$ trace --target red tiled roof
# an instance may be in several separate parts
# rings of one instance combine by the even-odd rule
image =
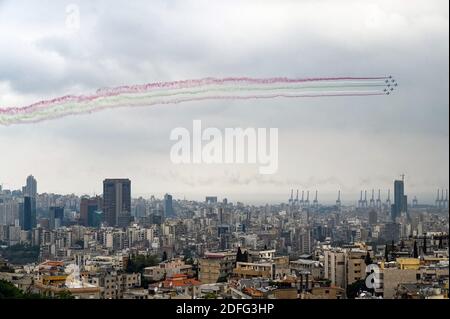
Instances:
[[[164,288],[177,287],[196,286],[201,284],[201,282],[197,280],[191,278],[187,278],[187,276],[183,274],[177,274],[171,277],[170,277],[162,282],[162,285]]]

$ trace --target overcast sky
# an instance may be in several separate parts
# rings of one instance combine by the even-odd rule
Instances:
[[[124,108],[27,125],[0,126],[0,182],[7,188],[20,188],[29,173],[38,178],[38,192],[90,194],[102,192],[102,179],[109,177],[126,177],[131,179],[133,196],[162,195],[168,191],[178,198],[200,198],[210,195],[254,202],[286,200],[291,189],[319,190],[319,200],[333,201],[339,188],[345,201],[355,201],[360,189],[383,189],[383,195],[401,173],[406,174],[406,191],[410,197],[417,195],[420,201],[432,201],[437,188],[448,188],[449,164],[448,36],[449,32],[448,1],[315,1],[40,1],[0,0],[0,103],[2,107],[22,106],[41,100],[67,94],[91,93],[102,87],[193,78],[234,76],[273,77],[363,76],[394,75],[400,87],[392,96],[305,99],[279,99],[259,101],[208,101],[130,109]],[[257,165],[175,165],[170,162],[170,130],[179,126],[191,129],[193,119],[200,119],[205,127],[277,127],[279,131],[279,169],[277,174],[267,176],[259,175]],[[76,4],[80,14],[80,29],[68,27],[66,8],[71,3]]]

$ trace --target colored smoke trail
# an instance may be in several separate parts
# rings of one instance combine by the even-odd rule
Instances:
[[[314,97],[361,96],[389,95],[397,85],[396,81],[390,77],[348,77],[293,79],[287,78],[225,78],[221,79],[211,78],[170,82],[161,82],[112,88],[99,89],[94,95],[69,95],[49,100],[40,101],[31,105],[22,107],[0,108],[0,125],[7,125],[25,123],[30,123],[59,118],[71,115],[91,113],[105,109],[120,107],[127,107],[148,106],[162,104],[174,104],[191,101],[216,100],[227,99],[231,100],[248,99],[289,98]]]

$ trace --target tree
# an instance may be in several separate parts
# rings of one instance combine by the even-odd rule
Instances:
[[[372,262],[373,262],[369,252],[368,250],[364,260],[365,264],[368,265],[372,264]]]
[[[248,251],[245,251],[243,255],[243,260],[244,262],[248,262],[249,258],[249,256]]]
[[[243,260],[243,255],[240,247],[238,247],[236,258],[236,262],[242,262]]]
[[[213,292],[208,292],[204,295],[204,299],[217,299],[217,295]]]
[[[19,289],[12,284],[6,281],[2,280],[0,280],[0,299],[21,299],[23,298],[23,294],[20,289]]]
[[[362,279],[357,281],[347,286],[347,291],[346,289],[347,297],[347,298],[351,299],[355,299],[359,294],[361,292],[368,289],[367,288],[365,283],[365,279]]]
[[[74,297],[71,293],[70,291],[66,290],[65,290],[61,292],[56,295],[57,299],[74,299]]]
[[[186,248],[184,248],[183,251],[184,260],[188,260],[188,259],[192,258],[192,252],[190,248],[188,247]]]
[[[151,282],[147,277],[143,276],[141,276],[141,287],[145,288],[143,289],[148,289],[148,287]]]
[[[384,256],[385,262],[387,262],[389,261],[389,253],[388,246],[386,243],[385,248],[385,258]]]
[[[217,281],[217,283],[226,283],[228,280],[228,276],[226,275],[222,276],[220,276]]]
[[[418,258],[418,252],[417,243],[418,242],[414,241],[413,252],[413,258]]]
[[[128,273],[132,273],[143,272],[144,268],[157,265],[159,261],[156,255],[135,255],[130,258],[128,262],[126,270]]]
[[[194,264],[194,260],[191,256],[190,258],[184,259],[185,264],[188,265],[192,265]]]
[[[3,280],[0,280],[0,299],[51,299],[49,298],[39,294],[24,292],[16,287],[11,283],[7,281]]]
[[[198,272],[199,268],[198,266],[198,262],[193,262],[192,267],[193,275],[194,273],[194,278],[197,278],[198,280],[198,274],[199,276]]]
[[[441,249],[443,249],[443,238],[442,234],[439,238],[438,248]]]

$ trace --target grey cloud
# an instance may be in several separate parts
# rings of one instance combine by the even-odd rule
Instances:
[[[125,173],[120,165],[130,163],[129,174],[136,177],[137,192],[144,193],[146,189],[191,187],[203,191],[202,185],[212,184],[218,192],[233,191],[232,185],[245,194],[253,181],[274,192],[299,184],[333,189],[338,186],[351,192],[367,184],[387,184],[405,165],[410,170],[411,184],[414,188],[433,188],[433,184],[448,184],[448,140],[448,2],[433,1],[429,3],[393,1],[345,1],[338,4],[334,1],[264,1],[257,4],[230,1],[218,3],[190,1],[77,1],[81,15],[81,27],[78,33],[69,33],[64,29],[65,3],[49,0],[39,5],[24,1],[4,1],[0,2],[0,28],[8,31],[0,34],[0,46],[8,49],[0,51],[0,81],[10,85],[11,91],[4,94],[42,99],[70,93],[91,93],[100,87],[211,76],[286,76],[295,77],[393,74],[399,82],[399,91],[388,97],[336,99],[284,99],[253,101],[211,101],[145,108],[111,110],[28,126],[0,127],[1,148],[17,150],[17,145],[27,145],[29,149],[0,158],[0,167],[12,166],[20,158],[21,167],[15,165],[10,173],[2,169],[0,177],[19,182],[34,166],[21,159],[41,151],[39,146],[27,144],[30,134],[41,144],[56,143],[59,161],[48,155],[49,170],[39,169],[45,179],[51,166],[63,171],[77,153],[76,169],[96,169],[86,183],[95,184],[103,164],[109,165],[102,173]],[[168,138],[171,129],[178,126],[190,128],[194,119],[201,119],[205,126],[226,127],[279,127],[281,144],[280,173],[270,178],[255,177],[246,168],[231,170],[232,174],[225,177],[221,169],[211,176],[187,170],[171,173],[172,167],[167,160],[171,144]],[[47,186],[67,191],[83,191],[83,181],[69,187],[52,180]],[[308,172],[303,166],[315,163],[321,168]],[[341,166],[352,162],[353,168],[342,172]],[[138,161],[151,162],[150,168]],[[333,153],[326,158],[326,147]]]

